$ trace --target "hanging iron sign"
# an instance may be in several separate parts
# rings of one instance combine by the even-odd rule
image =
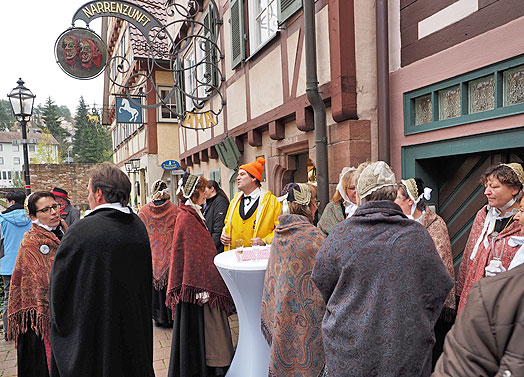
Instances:
[[[82,79],[90,79],[99,75],[104,69],[107,62],[107,49],[105,44],[99,36],[89,29],[83,28],[70,28],[60,35],[55,44],[55,57],[58,64],[67,74],[75,78]]]

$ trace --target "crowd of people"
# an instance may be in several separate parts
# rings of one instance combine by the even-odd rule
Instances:
[[[270,348],[269,377],[381,376],[505,376],[522,374],[523,299],[524,226],[523,169],[519,163],[493,165],[480,178],[488,202],[476,215],[462,259],[456,285],[451,245],[446,224],[428,205],[432,192],[419,177],[398,180],[386,162],[368,162],[342,170],[333,198],[317,221],[317,187],[310,183],[288,183],[279,197],[261,188],[265,159],[260,158],[239,167],[237,179],[238,192],[230,201],[218,183],[186,172],[177,184],[177,205],[173,204],[167,184],[159,179],[152,184],[150,201],[137,215],[128,207],[131,185],[126,175],[112,163],[101,163],[90,172],[87,196],[90,208],[82,220],[70,203],[67,192],[60,188],[32,193],[12,192],[7,195],[9,207],[0,217],[2,236],[0,271],[8,294],[4,327],[7,339],[16,341],[19,376],[153,376],[152,325],[173,329],[169,377],[225,377],[234,354],[228,317],[236,312],[233,300],[212,259],[220,252],[251,245],[272,245],[262,293],[261,330]]]

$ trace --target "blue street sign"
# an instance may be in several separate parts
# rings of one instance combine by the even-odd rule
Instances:
[[[124,97],[116,97],[116,107],[117,123],[143,123],[142,116],[142,108],[133,102],[141,103],[141,97],[132,97],[133,101],[128,98]]]
[[[178,161],[174,160],[165,160],[161,165],[161,167],[165,170],[175,170],[179,168],[180,167],[180,163]]]

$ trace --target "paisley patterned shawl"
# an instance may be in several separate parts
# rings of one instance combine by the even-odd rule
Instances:
[[[141,209],[138,215],[145,225],[149,236],[152,256],[153,276],[153,286],[158,292],[167,285],[169,270],[169,263],[173,248],[173,236],[177,215],[178,207],[168,200],[157,207],[152,201]]]
[[[343,207],[341,203],[331,201],[326,206],[318,223],[318,227],[326,236],[329,235],[333,228],[345,219],[345,215]]]
[[[322,324],[322,329],[327,371],[330,376],[399,376],[425,376],[431,373],[431,353],[434,342],[434,326],[453,283],[435,248],[433,241],[423,226],[407,218],[393,201],[372,201],[364,204],[351,217],[335,227],[318,253],[312,275],[313,280],[326,301],[326,312]]]
[[[311,274],[315,261],[315,257],[325,238],[321,231],[312,225],[305,217],[297,215],[281,215],[279,219],[279,224],[275,230],[275,237],[271,246],[271,254],[266,271],[264,289],[262,298],[261,323],[263,333],[271,348],[271,357],[269,369],[269,376],[317,377],[321,375],[325,363],[321,331],[321,323],[325,310],[325,302],[311,279]]]
[[[26,232],[21,243],[11,280],[8,310],[8,339],[13,339],[17,342],[19,334],[27,332],[29,325],[46,343],[47,349],[49,338],[49,279],[55,255],[60,242],[56,235],[35,224]],[[67,229],[65,222],[61,220],[63,228]],[[48,253],[44,254],[47,250],[43,245],[48,246]]]
[[[424,226],[430,235],[434,242],[436,249],[453,281],[455,281],[455,276],[451,246],[447,227],[443,219],[434,212],[428,207],[426,207],[426,212],[419,223]],[[443,318],[448,322],[450,322],[454,319],[456,312],[456,308],[455,287],[453,287],[447,296],[441,316]]]
[[[473,284],[481,279],[485,276],[485,268],[489,263],[491,259],[491,246],[485,247],[483,242],[481,242],[474,260],[470,260],[471,253],[474,245],[481,233],[486,217],[486,205],[478,213],[471,229],[462,260],[464,267],[461,265],[459,273],[459,285],[462,284],[462,290],[460,293],[460,300],[458,310],[458,314],[463,309],[467,302],[467,296]],[[521,230],[521,226],[518,221],[512,221],[504,231],[500,232],[496,238],[495,243],[495,247],[502,247],[501,243],[502,239],[506,240],[505,248],[501,260],[503,265],[507,270],[516,252],[520,249],[520,244],[513,247],[508,244],[510,237],[520,235]]]

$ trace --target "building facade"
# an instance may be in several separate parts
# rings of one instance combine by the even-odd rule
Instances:
[[[13,187],[16,182],[23,182],[24,178],[23,173],[24,158],[23,157],[23,144],[18,144],[22,139],[21,132],[0,132],[0,187]],[[28,146],[28,154],[30,163],[39,163],[38,159],[45,158],[47,163],[58,163],[58,142],[50,135],[47,140],[43,140],[44,135],[40,133],[33,133],[29,132],[27,137],[30,142]]]
[[[217,111],[224,99],[225,105],[217,118],[217,125],[209,129],[199,130],[181,127],[179,136],[181,165],[194,173],[218,180],[227,194],[232,195],[236,189],[236,171],[230,167],[226,168],[220,159],[216,145],[231,136],[240,154],[238,164],[252,162],[260,155],[266,159],[264,187],[279,195],[285,183],[293,181],[307,181],[316,160],[313,112],[306,96],[306,64],[302,1],[217,0],[219,17],[211,17],[222,21],[217,43],[224,58],[219,62],[224,81],[221,87],[221,97],[216,97],[204,104],[204,108]],[[320,0],[315,3],[317,73],[320,93],[327,108],[327,115],[329,178],[332,190],[338,180],[338,174],[344,166],[354,166],[377,155],[376,148],[376,92],[374,34],[374,20],[370,27],[367,22],[374,19],[374,4],[365,1],[339,0]],[[182,63],[190,65],[199,59],[197,45],[188,47]],[[213,10],[205,0],[201,6],[203,20]],[[199,72],[195,69],[194,78],[186,77],[183,85],[199,80]],[[184,36],[184,29],[171,30],[174,35]],[[186,98],[185,106],[192,101]]]
[[[394,169],[405,178],[416,176],[423,178],[426,184],[433,189],[431,202],[448,225],[456,266],[460,263],[462,254],[475,214],[486,202],[478,176],[490,165],[501,162],[522,162],[524,155],[524,48],[521,33],[524,23],[524,9],[519,1],[475,0],[397,0],[390,3],[390,75],[391,159]]]

